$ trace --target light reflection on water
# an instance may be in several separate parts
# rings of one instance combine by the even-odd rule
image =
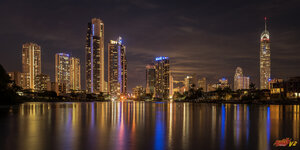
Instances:
[[[38,150],[45,149],[68,149],[72,150],[87,149],[106,149],[127,150],[154,149],[158,150],[163,149],[264,149],[273,149],[273,144],[275,140],[287,137],[293,138],[299,142],[300,122],[299,105],[280,106],[278,105],[256,105],[234,104],[202,104],[162,102],[153,103],[149,102],[123,102],[116,101],[112,102],[82,103],[25,103],[16,108],[8,110],[1,110],[0,121],[0,149]]]

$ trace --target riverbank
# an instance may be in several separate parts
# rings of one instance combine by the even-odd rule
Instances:
[[[174,102],[183,102],[200,103],[208,103],[229,104],[259,104],[266,105],[264,104],[271,105],[300,105],[300,100],[174,100]]]
[[[191,103],[207,103],[226,104],[250,104],[269,105],[300,105],[300,100],[173,100],[173,102],[180,103],[186,102]],[[0,109],[3,108],[8,108],[11,106],[17,106],[23,103],[30,102],[48,102],[52,103],[69,102],[110,102],[110,100],[96,100],[82,99],[78,99],[74,100],[74,99],[69,100],[65,99],[66,100],[56,99],[21,99],[23,100],[19,100],[11,105],[0,105]],[[150,100],[144,102],[167,102],[170,100],[155,100],[149,101]],[[145,101],[143,100],[133,100],[136,101]]]

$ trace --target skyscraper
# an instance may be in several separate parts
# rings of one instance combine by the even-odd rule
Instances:
[[[153,65],[147,65],[146,68],[146,94],[154,94],[155,84],[156,80],[155,79],[155,66]]]
[[[58,85],[58,89],[59,93],[63,93],[64,94],[69,92],[70,90],[70,59],[69,54],[61,53],[57,53],[55,56],[55,83],[56,81]]]
[[[169,97],[169,89],[170,84],[169,80],[170,76],[169,69],[170,67],[169,62],[169,58],[167,57],[156,57],[155,62],[156,77],[155,92],[155,97],[160,98],[168,99]]]
[[[86,44],[85,48],[86,52],[86,84],[87,92],[90,93],[97,93],[104,92],[104,25],[103,21],[97,18],[93,18],[91,22],[89,23],[88,24],[88,29],[86,39]]]
[[[127,91],[127,65],[126,52],[126,48],[123,44],[120,36],[117,41],[115,41],[111,40],[108,45],[108,93],[110,93],[112,97],[118,97],[121,95],[126,95]]]
[[[242,68],[238,67],[237,66],[234,78],[234,91],[242,89],[249,89],[249,84],[250,80],[249,77],[247,77],[243,76],[243,73]]]
[[[24,89],[30,89],[34,90],[35,88],[35,76],[41,74],[41,47],[38,45],[34,43],[26,43],[22,45],[22,70],[24,74]]]
[[[80,60],[79,58],[71,57],[70,60],[70,89],[73,90],[78,91],[76,90],[81,90],[81,75],[80,64]]]
[[[265,29],[262,33],[260,39],[260,89],[268,89],[268,80],[270,79],[271,75],[271,64],[270,53],[271,55],[270,48],[270,34],[267,29],[266,20],[266,16],[265,19]]]

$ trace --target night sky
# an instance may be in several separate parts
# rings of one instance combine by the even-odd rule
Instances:
[[[0,0],[0,39],[1,43],[0,50],[0,62],[7,71],[21,71],[21,47],[24,42],[35,42],[42,47],[42,72],[50,75],[54,82],[54,55],[58,52],[64,52],[80,58],[82,69],[82,84],[85,89],[84,75],[85,53],[85,38],[87,30],[87,23],[94,17],[101,18],[105,25],[105,65],[107,69],[107,44],[109,40],[115,40],[119,35],[123,37],[123,41],[127,48],[128,70],[128,80],[129,90],[137,85],[145,85],[145,65],[152,62],[156,56],[166,56],[170,57],[171,68],[176,80],[183,80],[183,77],[189,73],[195,73],[200,77],[207,77],[210,83],[215,82],[222,77],[227,77],[232,82],[236,66],[241,66],[245,74],[258,86],[259,74],[259,45],[260,35],[264,29],[264,17],[268,17],[268,29],[271,35],[271,77],[284,78],[300,75],[300,1],[296,0],[252,0],[247,2],[240,0],[231,1],[227,0],[191,1],[168,1],[164,0],[156,1],[134,0],[48,0],[5,0]]]

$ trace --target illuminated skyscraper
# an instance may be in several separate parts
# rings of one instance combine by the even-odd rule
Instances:
[[[81,75],[80,64],[80,60],[79,58],[71,57],[70,60],[70,89],[73,90],[81,90]]]
[[[122,43],[122,39],[120,36],[117,41],[115,41],[111,40],[108,45],[108,91],[112,96],[117,97],[121,95],[126,95],[127,93],[127,65],[126,52],[126,48]]]
[[[156,83],[155,76],[155,66],[153,65],[147,65],[146,68],[146,93],[149,94],[154,94],[155,86],[155,81]]]
[[[97,93],[104,92],[104,25],[103,21],[97,18],[93,18],[91,22],[89,23],[88,24],[88,29],[86,39],[86,47],[85,45],[86,53],[86,84],[87,92],[90,93]]]
[[[24,89],[30,89],[34,90],[35,88],[35,76],[41,74],[41,47],[38,45],[34,43],[24,43],[22,47],[22,70],[24,74]]]
[[[169,89],[170,84],[169,80],[170,76],[169,69],[170,67],[169,62],[169,58],[167,57],[156,57],[155,61],[156,79],[155,91],[155,95],[157,98],[161,98],[168,99],[169,97]]]
[[[247,77],[243,76],[243,73],[242,68],[238,67],[237,66],[234,78],[234,91],[242,89],[249,89],[249,84],[250,80],[249,77]]]
[[[61,53],[57,53],[55,56],[55,83],[56,81],[58,85],[58,89],[59,93],[63,93],[64,94],[69,92],[70,90],[70,59],[69,54]]]
[[[260,40],[260,89],[268,89],[268,80],[270,79],[271,75],[271,62],[270,53],[271,55],[270,48],[270,34],[267,29],[266,20],[266,16],[265,19],[265,29],[261,35]]]

